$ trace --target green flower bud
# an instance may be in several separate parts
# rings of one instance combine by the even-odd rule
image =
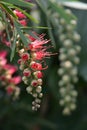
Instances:
[[[70,107],[71,110],[75,110],[76,109],[76,105],[72,103],[69,107]]]
[[[58,71],[59,76],[60,75],[63,75],[64,73],[64,69],[60,68]]]
[[[68,48],[72,47],[72,43],[73,44],[71,40],[69,39],[68,39],[64,41],[63,44],[64,46]]]
[[[75,49],[71,49],[68,51],[68,55],[73,57],[74,56],[76,55],[76,50]]]
[[[67,107],[65,107],[63,111],[63,114],[66,115],[70,115],[70,109]]]
[[[62,78],[63,82],[65,83],[69,83],[70,81],[70,76],[68,75],[64,75]]]
[[[74,57],[73,60],[75,64],[79,64],[80,63],[80,59],[78,57]]]

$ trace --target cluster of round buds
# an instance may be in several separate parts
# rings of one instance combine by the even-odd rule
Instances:
[[[63,114],[70,114],[71,112],[71,111],[75,110],[76,106],[76,99],[77,95],[78,95],[76,90],[74,90],[74,85],[72,84],[77,83],[78,79],[77,75],[78,73],[77,65],[79,64],[80,60],[78,56],[79,52],[80,53],[81,48],[78,44],[77,46],[77,41],[78,43],[80,39],[80,35],[75,31],[76,21],[77,20],[71,20],[69,24],[68,25],[66,21],[64,20],[66,19],[64,19],[59,16],[59,29],[58,31],[59,35],[59,39],[61,43],[59,59],[60,61],[60,69],[59,67],[58,74],[59,74],[61,78],[59,82],[58,83],[59,87],[60,86],[59,92],[61,97],[59,104],[60,102],[60,105],[64,107]],[[66,14],[68,15],[72,15],[70,10],[66,10]]]
[[[18,69],[14,66],[7,63],[7,58],[6,60],[7,52],[5,51],[0,51],[0,77],[1,87],[2,85],[1,89],[5,89],[7,93],[9,96],[13,96],[13,99],[19,98],[18,97],[20,93],[20,88],[16,86],[17,84],[21,82],[21,77],[19,76],[13,76],[13,75],[17,70]]]
[[[44,40],[44,35],[39,35],[38,39],[36,39],[33,37],[27,34],[27,36],[31,42],[29,44],[27,48],[25,47],[22,48],[18,51],[20,58],[18,61],[19,65],[20,64],[19,68],[20,68],[21,71],[22,69],[23,75],[22,79],[24,83],[25,84],[29,87],[26,87],[26,91],[33,96],[34,100],[32,103],[32,110],[38,110],[36,109],[40,108],[41,99],[43,95],[42,90],[42,81],[43,75],[42,71],[48,67],[46,65],[44,68],[44,60],[45,58],[51,56],[49,55],[53,55],[51,53],[46,51],[48,47],[47,47],[44,45],[48,43],[48,40]]]

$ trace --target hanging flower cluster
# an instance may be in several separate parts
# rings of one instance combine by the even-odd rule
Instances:
[[[59,39],[61,43],[59,59],[60,61],[60,69],[58,70],[58,74],[59,74],[61,78],[58,84],[59,84],[60,87],[59,92],[61,97],[60,101],[60,105],[63,106],[64,106],[63,114],[70,114],[71,112],[72,111],[76,109],[76,98],[78,94],[76,90],[74,90],[74,83],[77,83],[78,79],[77,75],[78,73],[77,65],[79,64],[80,60],[78,56],[79,52],[80,52],[81,48],[78,44],[77,46],[77,41],[78,43],[80,39],[80,35],[75,31],[76,22],[75,20],[71,20],[70,24],[67,24],[65,20],[59,16],[59,29],[58,31],[59,35]],[[72,15],[70,10],[66,10],[66,14],[68,15]]]
[[[28,93],[32,95],[35,99],[32,103],[32,110],[36,110],[40,107],[41,99],[43,95],[42,90],[42,83],[43,73],[42,71],[46,69],[47,69],[46,63],[45,63],[44,59],[50,57],[51,54],[52,56],[51,52],[47,52],[48,47],[45,45],[50,41],[48,40],[44,40],[44,35],[42,34],[43,35],[39,35],[38,39],[36,39],[33,37],[29,35],[27,35],[27,36],[31,42],[29,44],[27,48],[25,47],[22,48],[18,51],[20,58],[18,61],[18,62],[20,65],[20,70],[22,70],[23,74],[22,81],[23,79],[24,83],[28,86],[26,89]]]
[[[7,52],[5,51],[0,51],[0,78],[1,88],[6,90],[7,94],[13,96],[14,100],[16,97],[17,99],[20,93],[20,88],[15,85],[19,84],[21,81],[21,77],[19,76],[13,76],[13,75],[17,70],[17,68],[16,67],[12,65],[7,63],[7,58],[6,60]]]
[[[45,68],[46,70],[48,66],[46,66],[46,64],[44,60],[46,57],[50,57],[50,55],[53,55],[49,52],[47,52],[47,48],[50,48],[45,46],[49,41],[50,40],[44,40],[44,34],[40,35],[37,35],[34,31],[34,35],[37,37],[35,38],[25,33],[25,35],[29,42],[30,42],[28,46],[26,47],[23,45],[20,39],[20,36],[18,36],[18,41],[16,42],[17,44],[17,48],[16,48],[19,54],[20,58],[18,61],[18,62],[20,65],[20,70],[22,70],[23,74],[22,81],[23,79],[24,85],[25,83],[28,87],[26,88],[27,92],[33,96],[34,97],[34,101],[32,103],[32,110],[38,110],[36,109],[40,108],[41,99],[43,95],[42,90],[42,84],[43,72],[42,72]],[[26,18],[24,14],[17,10],[14,10],[14,12],[19,19],[19,23],[20,21],[20,19],[24,19]],[[24,25],[26,24],[21,24]]]

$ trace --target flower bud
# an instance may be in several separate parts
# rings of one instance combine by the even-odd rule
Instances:
[[[58,71],[59,76],[60,75],[63,75],[64,73],[64,69],[60,68]]]
[[[80,59],[78,57],[74,57],[73,60],[75,64],[79,64],[80,63]]]
[[[30,57],[28,53],[23,53],[21,56],[21,57],[23,61],[27,61]]]
[[[42,85],[42,79],[39,79],[37,80],[39,85]]]
[[[66,61],[64,64],[64,67],[68,69],[72,68],[73,65],[72,64],[70,61]]]
[[[76,109],[76,105],[72,103],[69,107],[70,107],[71,110],[75,110]]]
[[[31,72],[28,68],[24,69],[23,74],[23,75],[27,77],[31,76]]]
[[[66,115],[70,115],[70,110],[67,106],[65,109],[64,107],[63,114]]]
[[[40,86],[39,85],[36,89],[36,92],[39,93],[42,91],[42,87]]]
[[[80,41],[80,35],[79,34],[75,32],[73,36],[73,38],[76,42]]]
[[[42,78],[43,76],[42,72],[41,71],[37,71],[33,73],[36,78]]]
[[[70,78],[69,75],[64,75],[62,78],[63,82],[66,83],[70,82]]]
[[[73,57],[74,56],[76,55],[76,50],[75,49],[71,49],[68,51],[68,55]]]
[[[22,49],[20,50],[19,51],[19,55],[21,56],[24,52],[26,50]]]
[[[65,40],[63,44],[65,45],[63,46],[70,48],[72,45],[72,41],[70,39],[66,39],[68,40]]]
[[[38,81],[36,80],[32,80],[31,85],[35,87],[38,85]]]
[[[28,93],[32,92],[32,87],[30,86],[26,88],[26,90]]]
[[[40,93],[39,96],[41,99],[43,97],[43,93]]]

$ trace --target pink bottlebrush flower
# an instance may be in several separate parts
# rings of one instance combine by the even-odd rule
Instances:
[[[32,54],[32,57],[37,60],[42,60],[43,58],[50,57],[52,54],[50,52],[46,52],[46,49],[42,49],[42,50],[35,52]]]
[[[22,12],[18,10],[15,10],[13,11],[16,16],[20,19],[26,18],[26,17]]]
[[[21,76],[17,76],[12,78],[9,80],[10,83],[15,84],[15,85],[20,83],[21,81]]]
[[[31,75],[31,71],[29,69],[25,69],[23,72],[23,75],[27,77],[29,77]]]
[[[3,67],[6,71],[7,70],[8,75],[9,74],[12,74],[17,71],[17,67],[14,66],[9,64],[7,64]]]
[[[44,77],[43,76],[42,72],[40,71],[36,71],[35,73],[34,71],[34,76],[39,79],[40,78]]]
[[[27,61],[30,57],[28,53],[23,53],[21,56],[21,57],[23,61]]]
[[[36,51],[44,48],[44,46],[43,45],[48,43],[50,41],[48,40],[38,40],[40,39],[36,40],[30,44],[29,45],[29,49],[32,51]]]
[[[26,20],[24,19],[22,20],[20,20],[19,23],[24,26],[28,25],[27,24]]]
[[[42,64],[35,62],[31,62],[30,65],[31,69],[36,70],[42,70],[43,68],[42,69]]]

